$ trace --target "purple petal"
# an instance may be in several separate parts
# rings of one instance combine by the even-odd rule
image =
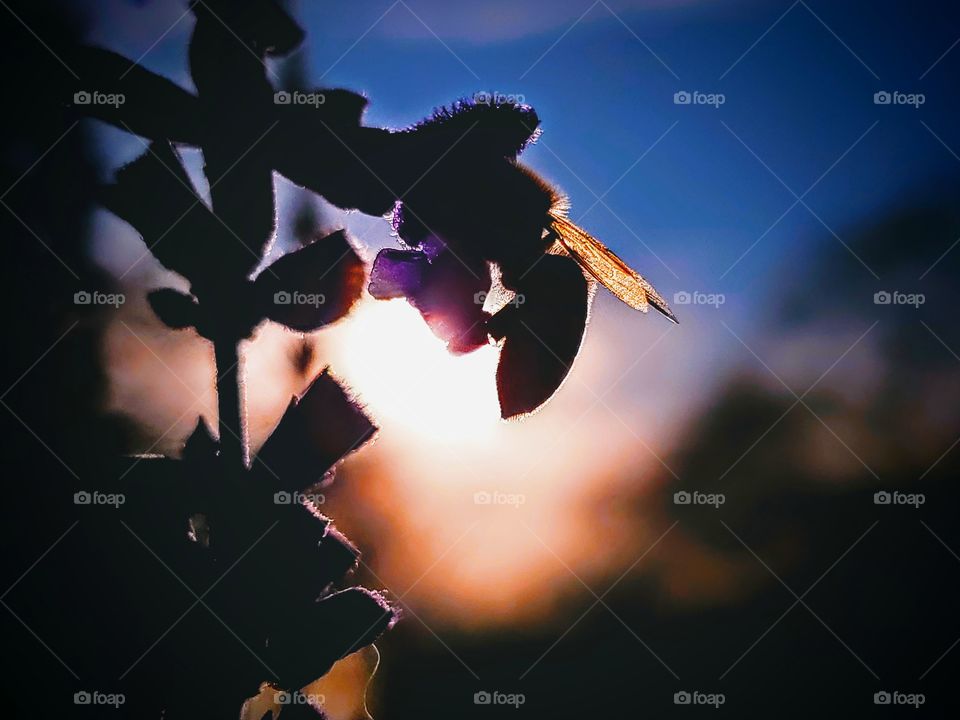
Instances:
[[[371,273],[368,291],[375,299],[392,299],[400,297],[411,297],[417,293],[423,284],[423,278],[429,264],[427,255],[418,251],[390,249],[380,250],[375,260]]]

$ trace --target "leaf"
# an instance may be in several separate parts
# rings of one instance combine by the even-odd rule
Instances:
[[[339,582],[350,572],[357,568],[360,551],[351,541],[329,521],[319,546],[319,557],[317,561],[317,566],[321,571],[321,577],[322,593],[327,593],[335,582]]]
[[[509,305],[492,318],[489,326],[491,335],[504,341],[497,370],[497,384],[502,418],[508,418],[533,412],[553,396],[567,376],[581,345],[589,312],[590,296],[588,284],[576,262],[565,256],[545,255],[527,274],[515,304]]]
[[[164,288],[150,292],[147,296],[148,301],[155,314],[169,327],[175,329],[182,329],[195,326],[199,319],[199,306],[195,298],[191,295],[180,292],[171,288]]]
[[[294,398],[274,431],[257,454],[257,459],[279,478],[279,487],[288,490],[299,490],[319,482],[336,463],[371,439],[377,430],[365,413],[346,393],[337,381],[324,368],[302,395]]]
[[[375,645],[370,645],[340,660],[320,679],[307,686],[305,694],[323,698],[322,707],[329,717],[339,720],[373,720],[367,708],[368,691],[375,677],[380,661],[379,651]]]
[[[277,106],[277,115],[291,139],[308,136],[323,127],[320,121],[334,128],[358,127],[369,101],[364,95],[347,89],[339,88],[314,88],[303,90],[305,94],[315,96],[316,102],[312,104],[281,104]]]
[[[258,306],[263,316],[297,331],[310,332],[340,319],[346,315],[361,296],[365,277],[363,263],[348,240],[345,232],[341,230],[296,251],[286,254],[263,271],[254,283]]]
[[[286,54],[302,42],[304,32],[274,0],[210,0],[191,5],[197,20],[189,46],[190,72],[213,131],[205,135],[202,147],[214,212],[232,232],[234,239],[247,248],[247,268],[250,272],[258,265],[275,235],[275,196],[273,182],[274,162],[267,139],[273,132],[284,132],[277,127],[273,88],[267,76],[265,60],[268,56]]]
[[[381,593],[358,587],[352,587],[329,596],[315,605],[311,617],[296,619],[271,642],[271,656],[275,649],[280,677],[285,687],[302,688],[315,678],[325,675],[336,662],[372,643],[398,620],[399,613]]]
[[[309,684],[302,692],[305,699],[314,703],[323,713],[322,717],[332,720],[373,720],[367,708],[368,692],[376,674],[380,661],[380,654],[375,645],[370,645],[336,662],[323,677]],[[318,713],[308,704],[290,704],[283,706],[283,720],[296,720],[300,718],[309,718],[318,719]],[[270,697],[275,700],[279,697],[275,694]]]
[[[208,23],[213,27],[218,27],[224,39],[228,37],[246,53],[252,53],[261,57],[286,55],[301,44],[305,33],[276,0],[246,0],[240,3],[233,0],[205,0],[191,4],[198,23]]]
[[[197,98],[168,79],[154,73],[112,51],[93,47],[79,47],[69,54],[68,63],[83,80],[73,86],[73,96],[68,99],[76,111],[111,124],[123,130],[157,141],[165,139],[198,146],[207,133],[202,108]],[[94,90],[104,95],[123,96],[123,102],[114,104],[82,102]]]
[[[185,276],[195,285],[206,285],[220,277],[234,277],[245,271],[250,256],[203,203],[195,191],[177,153],[167,141],[159,141],[151,144],[144,154],[117,172],[115,182],[102,190],[102,201],[108,209],[130,224],[139,232],[150,251],[166,267]]]
[[[375,677],[380,661],[380,655],[375,645],[369,645],[337,661],[323,677],[312,682],[295,696],[293,692],[281,690],[269,683],[263,683],[260,687],[260,692],[245,703],[240,720],[256,720],[280,718],[288,720],[329,718],[339,720],[373,720],[367,709],[367,697],[369,688]]]

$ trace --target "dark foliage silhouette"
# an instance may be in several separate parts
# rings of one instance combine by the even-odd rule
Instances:
[[[44,101],[9,119],[9,136],[33,146],[92,118],[148,140],[145,152],[99,185],[82,128],[55,152],[56,171],[35,174],[5,201],[16,238],[31,233],[73,277],[30,286],[36,273],[11,273],[6,287],[56,298],[111,284],[89,265],[76,238],[95,204],[104,207],[135,229],[158,262],[186,279],[190,291],[158,286],[146,294],[150,308],[171,332],[196,332],[214,348],[218,415],[215,430],[201,416],[178,457],[119,458],[135,429],[103,412],[98,316],[78,310],[72,326],[63,312],[19,316],[29,338],[12,367],[26,367],[70,336],[50,359],[71,366],[66,373],[35,373],[9,398],[29,417],[11,416],[50,452],[41,463],[27,451],[13,463],[38,473],[45,462],[59,463],[49,482],[30,488],[29,503],[44,507],[46,525],[62,520],[65,534],[34,556],[70,551],[22,584],[33,602],[10,615],[33,637],[17,641],[15,655],[39,664],[55,658],[67,673],[62,683],[51,678],[46,702],[24,699],[22,714],[58,716],[98,712],[83,701],[90,691],[124,696],[119,713],[131,717],[233,717],[264,680],[278,691],[297,691],[393,626],[399,613],[381,593],[342,583],[357,564],[359,552],[310,501],[309,490],[328,480],[338,462],[372,438],[377,428],[325,368],[295,398],[262,448],[251,451],[247,422],[241,345],[267,319],[299,333],[316,331],[348,315],[367,284],[363,263],[345,233],[299,227],[304,246],[266,265],[276,228],[275,171],[342,208],[392,217],[403,248],[380,253],[368,289],[375,298],[406,297],[453,353],[469,352],[492,340],[503,343],[497,383],[504,418],[533,412],[560,388],[581,346],[593,289],[580,266],[640,310],[653,306],[674,318],[652,287],[590,237],[564,219],[564,198],[516,160],[540,125],[535,110],[522,104],[461,102],[399,132],[362,125],[366,98],[344,89],[311,90],[315,104],[294,103],[269,80],[266,62],[298,47],[304,32],[274,1],[207,0],[190,6],[196,21],[188,48],[195,94],[111,51],[78,45],[63,6],[22,10],[55,46],[26,46],[18,34],[3,49],[49,83]],[[201,149],[210,202],[193,186],[178,147]],[[27,174],[18,159],[3,169],[12,191]],[[16,517],[9,525],[12,539],[31,535],[32,519]],[[491,313],[484,300],[498,289],[508,301]],[[315,712],[291,705],[283,716]],[[102,96],[124,98],[115,104],[90,101]],[[40,196],[56,196],[55,214]],[[56,651],[33,628],[56,640]]]

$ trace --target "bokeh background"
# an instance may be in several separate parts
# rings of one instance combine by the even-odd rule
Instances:
[[[449,358],[410,306],[365,299],[352,318],[304,339],[267,325],[246,346],[247,399],[254,445],[266,437],[295,393],[324,365],[345,381],[381,427],[379,438],[340,467],[322,508],[364,552],[359,579],[393,594],[406,618],[378,644],[382,659],[369,699],[375,717],[663,717],[715,710],[676,705],[675,692],[723,693],[721,713],[734,717],[839,715],[876,710],[875,692],[924,693],[920,715],[943,717],[960,703],[948,683],[960,667],[960,527],[956,524],[960,381],[960,256],[959,11],[942,3],[592,0],[301,2],[287,4],[309,34],[300,53],[270,67],[279,77],[363,92],[370,100],[366,124],[400,128],[478,90],[514,96],[538,108],[544,133],[522,159],[569,194],[573,217],[650,279],[673,304],[681,325],[634,312],[598,292],[583,351],[558,396],[523,422],[500,422],[494,384],[497,348]],[[170,332],[148,310],[145,290],[184,282],[156,265],[133,230],[107,212],[77,210],[77,254],[129,299],[121,309],[104,313],[82,354],[99,374],[98,392],[75,391],[92,409],[127,418],[126,450],[174,454],[202,415],[216,417],[211,350],[192,332]],[[181,0],[75,2],[76,30],[89,42],[115,50],[190,89],[186,52],[192,17]],[[348,230],[368,259],[395,242],[385,219],[344,213],[277,177],[280,255],[297,243],[297,218]],[[91,120],[77,128],[91,176],[103,179],[144,151],[143,141]],[[52,130],[5,161],[25,171],[58,135]],[[523,694],[522,707],[475,705],[475,692]],[[200,152],[183,149],[198,188],[204,187]],[[715,104],[677,103],[683,92],[720,96]],[[676,493],[711,495],[718,505],[684,504]],[[32,248],[51,275],[65,271],[41,248]],[[877,92],[913,96],[912,104],[878,102]],[[877,504],[881,492],[899,493],[892,504]],[[296,362],[310,346],[309,368]]]

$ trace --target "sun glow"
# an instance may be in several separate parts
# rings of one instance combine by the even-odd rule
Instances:
[[[447,352],[443,342],[433,335],[418,312],[403,299],[389,301],[365,300],[338,331],[338,336],[333,346],[336,357],[332,364],[358,395],[359,399],[380,425],[393,431],[398,429],[443,441],[465,441],[487,439],[500,422],[495,380],[499,351],[493,344],[464,356],[454,356]]]
[[[641,483],[651,467],[638,463],[634,419],[611,397],[616,416],[589,389],[609,387],[611,344],[599,333],[573,371],[580,374],[541,411],[518,422],[500,421],[495,381],[499,350],[493,345],[464,356],[452,356],[430,331],[420,314],[404,300],[377,301],[367,298],[343,321],[318,334],[319,360],[344,381],[382,430],[377,441],[351,457],[329,490],[325,509],[360,547],[376,547],[369,581],[405,598],[403,603],[432,625],[477,628],[548,622],[582,581],[592,584],[613,568],[628,566],[653,539],[638,532],[625,487]]]

